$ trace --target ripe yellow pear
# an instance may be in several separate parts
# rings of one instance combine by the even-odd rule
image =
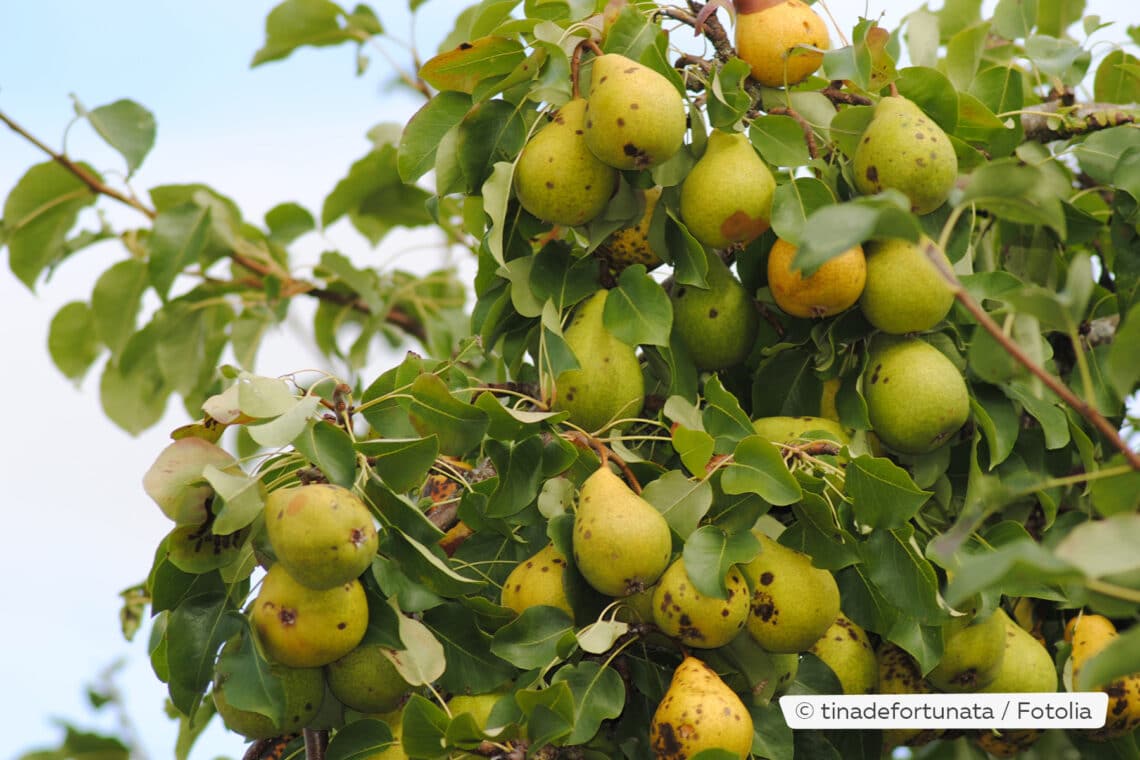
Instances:
[[[656,582],[668,567],[672,549],[672,534],[668,524],[659,511],[633,491],[607,467],[603,466],[586,479],[580,490],[573,535],[573,554],[579,572],[595,590],[612,597],[625,597],[643,590]]]
[[[768,283],[773,297],[780,309],[793,316],[807,318],[828,317],[842,312],[857,302],[863,291],[866,275],[866,263],[862,246],[856,246],[841,253],[823,264],[811,276],[804,277],[802,271],[791,267],[798,247],[778,238],[770,250],[767,269]]]
[[[1088,737],[1094,741],[1105,741],[1132,733],[1140,724],[1140,672],[1120,677],[1106,684],[1085,684],[1081,679],[1081,672],[1087,662],[1119,636],[1114,623],[1102,615],[1081,614],[1070,626],[1069,631],[1072,644],[1072,682],[1076,691],[1100,690],[1109,694],[1106,723],[1103,727],[1089,732]]]
[[[292,668],[273,662],[263,678],[274,681],[280,686],[284,695],[284,705],[281,723],[276,725],[268,716],[253,710],[247,710],[234,706],[226,696],[232,675],[225,670],[226,654],[235,653],[243,646],[252,646],[252,641],[237,638],[229,640],[223,648],[215,674],[212,698],[226,728],[249,739],[265,739],[299,731],[310,723],[318,713],[325,693],[323,674],[320,668]]]
[[[738,696],[702,661],[688,655],[676,669],[669,687],[654,714],[650,727],[650,745],[657,760],[685,760],[704,750],[719,749],[733,754],[742,759],[750,755],[753,738],[753,722],[750,714]]]
[[[404,679],[380,646],[373,644],[361,644],[344,656],[326,666],[326,677],[329,688],[333,695],[346,706],[361,712],[387,712],[395,709],[411,687]]]
[[[585,138],[587,146],[602,162],[622,170],[649,169],[669,159],[681,148],[686,128],[686,113],[683,99],[675,86],[661,74],[623,55],[610,53],[594,58],[585,119]]]
[[[801,45],[824,50],[829,48],[829,35],[823,19],[809,6],[800,0],[733,0],[737,15],[735,29],[735,46],[739,57],[750,65],[752,77],[765,86],[774,87],[791,86],[801,82],[822,66],[823,52],[799,49]]]
[[[579,306],[569,326],[564,333],[564,339],[577,358],[580,368],[562,372],[555,379],[555,409],[569,411],[571,422],[590,432],[596,431],[617,420],[636,415],[644,403],[644,378],[634,347],[623,342],[605,328],[603,317],[607,291],[601,289]]]
[[[883,642],[877,653],[879,665],[879,692],[883,694],[930,694],[935,693],[933,688],[923,677],[917,661],[907,652],[893,643]],[[899,746],[920,747],[936,739],[944,733],[946,729],[922,728],[883,729],[883,739],[885,748],[889,750]]]
[[[1006,617],[995,613],[980,621],[961,622],[961,617],[943,626],[944,644],[943,654],[936,667],[927,674],[927,680],[936,688],[945,692],[974,692],[992,683],[999,674],[1006,650]]]
[[[360,576],[370,565],[377,552],[378,536],[373,517],[367,507],[352,491],[334,484],[316,483],[273,491],[267,498],[264,511],[267,534],[278,560],[296,580],[312,589],[327,589],[341,585]]]
[[[697,368],[705,370],[719,370],[734,366],[746,359],[756,341],[759,317],[752,299],[744,287],[718,255],[708,255],[707,290],[675,283],[670,294],[674,317],[674,328]]]
[[[746,622],[747,631],[760,646],[772,653],[806,652],[829,628],[840,612],[840,596],[834,576],[827,570],[814,567],[809,556],[780,544],[759,531],[753,531],[761,546],[761,553],[741,569],[753,590],[750,602],[750,613]]]
[[[362,641],[368,622],[368,611],[365,593],[359,581],[355,579],[333,589],[315,590],[305,587],[290,576],[282,564],[276,563],[267,572],[251,610],[251,620],[269,657],[286,666],[297,668],[318,667],[329,664],[352,651]]]
[[[687,646],[705,649],[720,647],[730,642],[742,631],[749,612],[749,591],[743,576],[737,568],[731,568],[725,579],[728,593],[725,600],[704,595],[696,589],[686,571],[683,559],[678,558],[661,576],[654,592],[652,609],[654,622],[666,635],[676,638]]]
[[[809,651],[821,659],[836,674],[845,695],[870,694],[878,691],[879,665],[866,631],[841,612],[835,621]]]
[[[680,196],[680,210],[683,221],[691,234],[704,245],[713,248],[723,248],[736,243],[747,243],[758,237],[769,228],[773,198],[776,186],[772,173],[756,152],[745,134],[714,130],[709,136],[705,152],[692,168],[682,184]]]
[[[853,157],[853,170],[856,189],[862,194],[871,195],[889,188],[900,191],[910,199],[912,210],[919,214],[929,213],[944,203],[957,180],[958,168],[956,153],[947,135],[913,102],[900,96],[886,96],[876,105],[872,118],[860,138]]]
[[[664,263],[649,242],[650,226],[663,190],[659,185],[639,192],[643,209],[643,213],[635,225],[618,229],[612,233],[598,250],[598,254],[606,261],[613,272],[619,273],[629,266],[636,264],[644,264],[648,270],[652,270]]]
[[[772,416],[753,420],[753,428],[756,433],[775,443],[791,443],[803,440],[806,433],[811,433],[814,438],[826,438],[841,444],[849,443],[849,437],[838,421],[821,417],[807,416]]]
[[[951,361],[936,348],[918,339],[903,339],[873,352],[862,379],[862,388],[873,430],[885,445],[904,454],[922,454],[935,450],[950,440],[966,421],[970,411],[968,390],[961,374]]]
[[[520,614],[530,607],[543,605],[560,608],[573,618],[574,613],[566,593],[564,574],[567,569],[566,559],[553,544],[549,544],[531,557],[521,562],[513,569],[504,582],[501,597],[501,604]]]
[[[586,101],[580,97],[568,102],[554,113],[549,123],[540,129],[523,148],[515,168],[514,181],[516,195],[524,209],[540,219],[555,224],[576,226],[588,223],[604,209],[617,186],[618,174],[614,168],[602,162],[586,147],[584,136]]]
[[[946,256],[931,239],[923,237],[918,243],[899,239],[868,243],[867,248],[867,266],[866,281],[860,301],[861,308],[868,321],[877,328],[890,334],[902,334],[929,330],[945,318],[954,302],[954,291],[929,259],[931,253],[939,258],[947,270],[951,270],[951,264]]]

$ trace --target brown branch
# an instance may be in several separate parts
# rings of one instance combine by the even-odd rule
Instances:
[[[691,13],[675,7],[663,7],[658,10],[660,15],[673,19],[693,28],[696,35],[703,34],[713,46],[717,58],[723,62],[737,56],[735,50],[724,27],[714,15],[707,15],[704,19],[700,18],[706,6],[700,3],[690,0],[689,5]]]
[[[774,115],[785,115],[790,117],[798,123],[804,135],[804,139],[812,159],[816,159],[819,155],[818,146],[816,142],[813,128],[800,114],[790,107],[775,107],[768,109],[768,113]]]
[[[303,731],[305,747],[305,754],[306,760],[324,760],[329,740],[329,732],[326,730],[317,730],[306,728]]]
[[[819,91],[835,105],[843,104],[869,106],[874,104],[870,98],[841,90],[835,82]]]
[[[136,198],[128,196],[109,186],[93,175],[89,171],[66,156],[53,150],[1,111],[0,120],[12,130],[45,153],[75,176],[97,194],[105,195],[135,209],[153,220],[156,216],[156,212],[148,207]]]
[[[1045,143],[1064,139],[1118,126],[1135,123],[1140,109],[1136,104],[1126,105],[1095,103],[1072,105],[1062,99],[1042,104],[1023,114],[1021,119],[1027,140]]]
[[[932,245],[925,248],[928,257],[943,277],[955,289],[955,297],[974,317],[978,322],[1014,359],[1045,384],[1049,389],[1090,423],[1122,454],[1133,469],[1140,472],[1140,455],[1129,447],[1112,424],[1091,405],[1076,395],[1059,379],[1049,373],[1026,354],[1016,342],[1009,338],[978,302],[971,297],[960,281],[938,253],[938,248]]]

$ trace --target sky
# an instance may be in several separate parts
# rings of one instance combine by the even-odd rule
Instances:
[[[158,426],[134,438],[109,423],[98,406],[98,370],[73,385],[52,366],[45,345],[53,313],[70,300],[89,298],[93,282],[122,252],[111,245],[82,253],[32,294],[0,264],[0,396],[9,399],[6,423],[0,435],[0,482],[4,483],[6,524],[0,532],[0,679],[6,727],[4,749],[13,758],[25,750],[59,741],[55,717],[84,726],[111,728],[111,716],[93,713],[84,700],[84,686],[116,659],[126,663],[117,680],[150,759],[170,758],[176,727],[162,712],[165,687],[155,678],[146,659],[146,629],[131,644],[124,641],[118,629],[119,591],[144,579],[158,541],[172,527],[141,490],[141,476],[167,441],[168,431],[188,420],[180,405],[172,403]],[[354,48],[302,49],[287,60],[251,69],[248,62],[262,42],[264,18],[275,3],[264,0],[197,0],[187,3],[164,0],[37,0],[33,2],[0,1],[0,109],[52,146],[59,146],[72,115],[71,92],[90,108],[126,97],[149,107],[158,120],[157,144],[131,184],[138,190],[165,183],[203,181],[235,199],[248,218],[257,220],[277,202],[297,201],[317,214],[324,197],[368,146],[364,133],[378,122],[404,123],[418,105],[413,97],[392,92],[390,70],[378,50],[369,51],[373,66],[361,77],[356,77]],[[409,253],[422,239],[396,232],[374,250],[342,222],[305,242],[311,250],[337,247],[359,261],[413,263]],[[328,364],[310,345],[298,318],[270,338],[257,369],[266,375]],[[45,157],[0,126],[0,194],[5,194],[28,167]],[[829,7],[848,34],[859,14],[884,15],[890,28],[917,2],[834,0]],[[431,0],[423,6],[416,37],[427,58],[464,2]],[[121,162],[81,123],[68,132],[67,150],[104,171],[121,171]],[[241,757],[244,745],[215,726],[201,740],[191,758]],[[404,2],[386,0],[372,4],[392,36],[408,39],[409,17]],[[118,224],[142,224],[136,212],[103,201],[109,217]],[[1090,0],[1090,10],[1111,17],[1111,0]],[[402,61],[405,57],[397,45],[381,42],[382,49]]]

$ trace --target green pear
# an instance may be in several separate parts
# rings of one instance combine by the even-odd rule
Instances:
[[[704,370],[718,370],[737,365],[747,357],[755,342],[758,328],[758,313],[748,292],[719,256],[711,254],[708,258],[707,289],[684,285],[674,284],[670,294],[673,308],[674,328],[696,366]]]
[[[475,695],[462,694],[451,697],[447,702],[448,707],[453,719],[459,715],[466,713],[470,713],[478,726],[485,730],[494,727],[489,725],[491,713],[499,700],[503,698],[504,694],[499,692],[492,692]]]
[[[554,409],[570,411],[570,421],[589,432],[597,431],[614,421],[638,414],[644,402],[644,380],[635,349],[614,336],[604,325],[603,314],[608,291],[601,289],[579,306],[570,324],[564,332],[564,339],[577,358],[580,368],[561,372],[555,379],[556,394]]]
[[[941,351],[918,339],[904,339],[873,352],[862,379],[862,388],[873,430],[886,446],[904,454],[923,454],[939,448],[952,438],[967,420],[970,410],[968,390],[961,373]]]
[[[642,264],[650,271],[664,263],[649,241],[650,227],[663,190],[659,185],[639,192],[642,212],[635,225],[620,228],[609,235],[597,252],[608,264],[609,268],[615,273],[619,273],[631,265]]]
[[[675,86],[661,74],[623,55],[610,53],[594,58],[585,119],[585,138],[587,146],[604,163],[622,170],[647,169],[660,164],[672,157],[681,147],[686,129],[686,115],[683,98]]]
[[[650,728],[650,745],[657,760],[685,760],[705,750],[719,749],[743,759],[750,756],[754,729],[751,715],[739,697],[703,662],[688,655],[676,669],[671,682],[653,716]]]
[[[352,491],[334,484],[315,483],[273,491],[267,499],[264,507],[267,535],[278,560],[296,580],[312,589],[327,589],[339,586],[358,577],[370,566],[378,548],[378,535],[372,515],[365,505]]]
[[[870,242],[865,246],[867,269],[865,284],[860,303],[864,315],[873,326],[887,333],[900,334],[929,330],[945,318],[955,300],[954,291],[928,256],[933,255],[939,259],[947,271],[951,271],[951,264],[946,256],[931,239],[924,237],[917,243],[900,239]]]
[[[705,246],[719,248],[751,242],[769,228],[776,182],[769,168],[756,152],[745,134],[714,130],[709,136],[705,152],[688,173],[681,187],[680,200],[681,217],[690,233]]]
[[[361,712],[387,712],[395,709],[411,687],[402,676],[381,646],[374,644],[361,644],[344,656],[326,666],[326,677],[330,690],[337,699],[348,707]]]
[[[827,570],[814,567],[810,556],[781,545],[761,532],[753,531],[761,546],[761,553],[741,569],[753,590],[750,603],[750,613],[746,623],[747,630],[760,646],[773,653],[806,652],[829,628],[840,612],[840,596],[834,576]]]
[[[716,656],[725,662],[731,672],[739,674],[744,680],[752,696],[752,703],[761,706],[767,705],[774,698],[786,692],[795,679],[799,667],[800,653],[772,653],[764,649],[749,635],[740,635],[724,646],[715,651]]]
[[[672,536],[670,527],[659,511],[632,490],[607,467],[602,466],[585,480],[580,491],[573,535],[573,553],[578,570],[589,584],[598,591],[612,597],[625,597],[643,590],[656,582],[668,566],[672,550]]]
[[[910,199],[913,212],[920,214],[930,213],[944,203],[957,179],[958,167],[956,153],[947,135],[913,102],[900,96],[882,97],[875,107],[872,118],[860,138],[853,157],[854,184],[859,192],[866,195],[878,193],[888,188],[900,191]]]
[[[574,613],[566,592],[564,574],[567,570],[566,559],[553,544],[549,544],[534,555],[516,565],[504,582],[501,595],[501,604],[520,614],[530,607],[543,605],[560,608],[573,618]]]
[[[679,558],[659,578],[653,598],[653,619],[657,626],[667,635],[677,639],[686,646],[705,649],[720,647],[735,639],[743,628],[749,612],[749,591],[743,576],[735,566],[730,569],[725,579],[727,599],[720,599],[704,595],[695,587],[685,568],[683,559]]]
[[[251,620],[267,653],[273,660],[290,667],[300,668],[325,666],[351,652],[362,641],[368,622],[368,608],[364,589],[357,579],[334,588],[323,590],[310,589],[292,578],[282,564],[276,563],[268,570],[252,607]]]
[[[515,193],[524,209],[540,219],[555,224],[576,226],[587,223],[604,210],[617,185],[618,171],[598,159],[586,146],[584,136],[586,101],[580,97],[565,104],[553,114],[551,121],[537,132],[524,147],[518,159],[514,176]]]
[[[992,614],[982,621],[961,622],[964,618],[958,618],[943,626],[944,647],[942,656],[937,666],[927,674],[927,680],[936,688],[945,692],[974,692],[992,683],[999,674],[1006,650],[1006,624],[1007,618],[1003,615]]]
[[[935,691],[923,677],[917,661],[907,652],[900,647],[890,642],[884,642],[876,653],[879,664],[879,693],[884,694],[931,694]],[[889,750],[899,746],[919,747],[927,744],[945,733],[945,729],[896,728],[883,730],[883,739],[885,747]]]
[[[831,669],[839,681],[844,693],[850,695],[875,693],[878,689],[879,675],[879,665],[873,648],[865,631],[841,612],[833,624],[809,650]]]
[[[377,753],[368,755],[364,760],[409,760],[402,746],[402,739],[403,729],[402,725],[403,709],[402,707],[397,710],[370,716],[380,720],[388,725],[392,734],[393,742]]]
[[[832,419],[810,416],[773,416],[753,419],[753,428],[756,433],[775,443],[791,443],[804,440],[804,436],[810,432],[812,436],[829,439],[841,444],[849,443],[849,436],[839,423]]]
[[[247,527],[229,534],[219,535],[212,532],[212,520],[203,525],[184,525],[175,527],[168,535],[162,545],[171,563],[178,569],[190,574],[201,574],[230,565],[241,556],[252,530]]]
[[[233,686],[234,668],[230,665],[244,647],[253,647],[252,641],[242,637],[236,637],[225,644],[216,667],[212,698],[226,728],[249,739],[265,739],[299,731],[310,723],[319,711],[325,691],[324,678],[320,668],[292,668],[272,662],[268,669],[258,673],[263,682],[257,688],[280,688],[284,698],[282,720],[278,725],[269,717],[257,711],[243,709],[234,705],[226,695]]]
[[[207,465],[225,470],[236,465],[236,461],[232,455],[210,442],[196,437],[187,437],[175,441],[164,449],[144,475],[143,482],[144,490],[160,508],[166,516],[180,525],[202,526],[210,516],[209,509],[214,497],[214,490],[202,475]]]

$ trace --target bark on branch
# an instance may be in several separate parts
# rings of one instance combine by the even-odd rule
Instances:
[[[1140,105],[1132,104],[1128,105],[1097,103],[1066,105],[1062,99],[1042,104],[1022,113],[1022,123],[1027,140],[1045,143],[1069,138],[1117,126],[1135,123],[1140,112]]]

